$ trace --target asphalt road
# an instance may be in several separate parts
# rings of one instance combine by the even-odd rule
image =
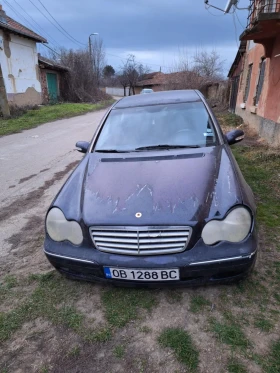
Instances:
[[[75,143],[80,140],[90,141],[98,125],[106,110],[102,110],[97,112],[44,124],[36,128],[0,138],[0,243],[0,270],[5,257],[12,264],[13,254],[18,255],[27,242],[22,239],[27,237],[28,228],[34,225],[33,238],[35,234],[36,222],[41,225],[47,208],[58,191],[70,173],[83,155],[75,150]],[[32,218],[32,224],[27,222]],[[32,231],[29,235],[32,239]],[[17,245],[14,244],[17,238]]]

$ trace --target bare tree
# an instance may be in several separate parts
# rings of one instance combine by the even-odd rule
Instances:
[[[134,96],[135,94],[135,87],[138,81],[142,79],[145,74],[149,72],[149,68],[144,66],[143,64],[137,62],[134,55],[129,55],[126,61],[123,66],[121,75],[127,79],[129,88],[129,95],[131,95],[131,91]]]
[[[92,60],[88,50],[80,50],[76,51],[72,50],[62,50],[61,53],[60,63],[65,66],[69,68],[68,72],[65,76],[62,82],[63,90],[63,98],[68,101],[77,102],[95,102],[106,98],[106,94],[105,94],[97,87],[96,78],[94,71],[92,67]]]
[[[166,74],[165,82],[166,80],[165,88],[166,90],[175,89],[197,89],[201,90],[208,85],[216,82],[222,80],[222,74],[224,62],[215,50],[208,52],[203,50],[197,51],[193,57],[189,58],[188,54],[186,50],[179,50],[178,54],[170,71],[170,74]]]
[[[213,50],[209,52],[204,50],[198,50],[193,57],[193,62],[194,68],[200,75],[208,78],[212,80],[219,80],[223,79],[223,75],[225,60],[222,60],[221,57],[215,49],[213,49]]]
[[[127,76],[123,71],[119,73],[117,77],[118,81],[122,86],[124,90],[124,96],[126,96],[126,89],[129,85],[129,81]]]
[[[172,67],[169,74],[166,74],[165,79],[165,89],[168,90],[193,89],[200,89],[205,82],[205,78],[200,75],[198,71],[194,67],[192,61],[189,57],[187,50],[179,49],[178,54],[175,59]]]

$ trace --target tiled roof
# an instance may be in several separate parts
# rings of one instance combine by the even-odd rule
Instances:
[[[47,68],[54,69],[54,70],[69,71],[69,69],[67,67],[53,61],[49,59],[38,54],[38,58],[39,64],[45,65],[46,67]]]
[[[166,74],[159,72],[155,73],[152,74],[154,74],[152,78],[139,81],[136,86],[142,87],[144,86],[163,85],[168,84],[171,80],[173,84],[180,84],[182,80],[182,77],[186,78],[186,72],[177,72]],[[188,72],[189,76],[190,76],[196,73],[191,72]]]
[[[153,85],[160,85],[165,83],[166,75],[168,75],[160,72],[155,72],[153,73],[145,74],[143,77],[143,79],[137,83],[137,86],[142,87],[140,86]]]
[[[37,42],[47,43],[47,40],[41,36],[32,31],[8,16],[7,16],[3,10],[0,10],[0,28],[2,29],[9,30],[9,31],[26,37],[36,41]]]

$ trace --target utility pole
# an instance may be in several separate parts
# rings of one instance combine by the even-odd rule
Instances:
[[[4,118],[9,118],[10,116],[10,111],[8,103],[6,90],[3,76],[1,63],[0,65],[0,108],[2,112],[2,114]]]
[[[89,48],[89,52],[90,58],[92,56],[92,52],[91,37],[93,35],[98,35],[98,33],[93,33],[89,35],[89,41],[88,39]]]

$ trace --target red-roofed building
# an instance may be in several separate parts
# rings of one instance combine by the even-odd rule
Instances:
[[[40,76],[36,43],[47,43],[46,39],[7,16],[0,4],[0,61],[8,100],[10,104],[19,106],[41,104],[42,102]]]
[[[253,128],[258,131],[259,135],[267,140],[272,146],[280,146],[280,0],[251,0],[250,3],[247,27],[240,36],[240,46],[234,61],[228,75],[231,81],[230,110],[243,118],[244,122]]]

